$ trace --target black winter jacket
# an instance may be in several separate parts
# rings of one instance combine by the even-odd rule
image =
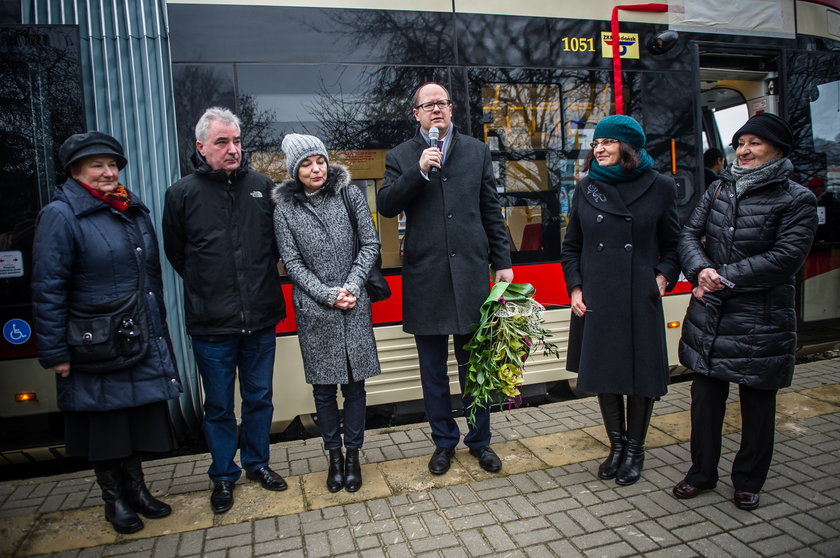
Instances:
[[[704,295],[704,302],[692,297],[683,326],[679,355],[681,363],[697,373],[759,389],[776,389],[789,386],[792,379],[796,341],[796,325],[794,276],[807,256],[817,224],[816,201],[812,192],[788,179],[794,166],[787,160],[775,177],[746,191],[740,198],[736,196],[733,177],[726,171],[722,176],[721,188],[715,198],[717,183],[710,186],[681,233],[678,249],[685,277],[695,286],[700,270],[709,267],[733,283],[735,287]]]
[[[223,170],[212,170],[200,156],[194,155],[195,172],[172,185],[167,191],[162,225],[165,251],[170,263],[184,280],[185,308],[188,334],[195,336],[208,336],[254,332],[275,326],[285,315],[285,305],[281,291],[277,266],[278,252],[274,242],[272,189],[275,185],[268,177],[248,169],[247,160],[229,176]]]
[[[92,374],[74,371],[71,364],[70,374],[65,378],[57,376],[57,402],[60,409],[67,411],[105,411],[139,406],[177,397],[181,392],[174,356],[171,351],[166,324],[158,245],[146,207],[132,193],[128,210],[120,213],[94,197],[73,179],[58,187],[53,201],[42,209],[38,217],[33,248],[32,292],[39,362],[46,368],[71,361],[67,339],[67,318],[70,306],[112,301],[138,291],[139,265],[145,266],[144,293],[150,346],[145,358],[132,368],[115,372]],[[142,245],[138,240],[132,220],[137,223],[143,237]]]

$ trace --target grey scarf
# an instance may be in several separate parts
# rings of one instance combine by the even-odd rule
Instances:
[[[757,167],[751,168],[747,168],[741,167],[735,164],[731,166],[730,172],[735,179],[736,194],[738,198],[754,186],[766,182],[778,173],[784,165],[787,159],[785,158],[778,158],[767,162]]]

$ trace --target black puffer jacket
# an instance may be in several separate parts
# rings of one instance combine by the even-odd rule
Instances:
[[[794,276],[805,260],[817,225],[816,202],[812,192],[788,179],[794,167],[788,160],[773,178],[746,191],[740,198],[736,196],[733,176],[725,172],[716,198],[717,182],[709,188],[681,233],[678,249],[685,277],[695,286],[700,270],[710,267],[733,283],[735,287],[704,295],[704,303],[692,297],[684,323],[679,349],[680,362],[697,373],[759,389],[777,389],[790,385],[793,373],[796,327]]]
[[[162,225],[165,252],[174,269],[182,276],[184,283],[187,330],[190,335],[205,336],[252,332],[275,326],[285,315],[285,306],[281,291],[277,263],[279,256],[274,242],[272,190],[274,183],[267,177],[248,168],[246,159],[229,177],[223,170],[212,170],[201,157],[195,155],[193,161],[197,169],[171,186],[167,191]]]

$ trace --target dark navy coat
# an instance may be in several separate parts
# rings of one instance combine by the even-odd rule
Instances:
[[[458,134],[453,125],[450,129],[451,139],[441,171],[430,174],[430,180],[426,180],[420,172],[419,161],[422,152],[428,145],[418,130],[416,137],[387,152],[384,182],[377,196],[377,209],[384,217],[394,217],[404,210],[406,217],[406,231],[403,246],[403,309],[404,331],[419,335],[464,334],[471,333],[470,325],[478,322],[481,306],[489,293],[490,268],[497,270],[511,268],[509,243],[498,198],[489,149],[486,145],[470,137]]]
[[[794,166],[787,160],[776,176],[737,197],[733,177],[725,171],[716,197],[714,184],[706,192],[680,235],[679,254],[686,278],[695,285],[700,271],[708,266],[733,283],[734,287],[703,295],[704,303],[692,297],[683,326],[679,355],[681,363],[696,373],[758,389],[778,389],[791,385],[795,362],[794,353],[796,348],[795,275],[807,256],[817,225],[816,199],[808,189],[789,180]]]
[[[94,197],[73,179],[58,187],[53,201],[42,209],[38,217],[33,250],[33,271],[32,275],[33,307],[39,361],[46,369],[71,360],[66,338],[68,309],[71,305],[99,303],[117,299],[137,291],[139,265],[145,266],[144,295],[149,333],[149,347],[145,358],[132,368],[115,372],[94,374],[74,371],[72,365],[68,378],[57,377],[58,408],[68,411],[104,411],[139,406],[177,397],[182,391],[166,325],[158,246],[147,207],[132,193],[129,208],[122,214]],[[143,236],[142,248],[130,219],[137,223]]]
[[[561,257],[566,284],[570,294],[574,287],[580,286],[587,311],[583,319],[572,314],[568,346],[567,370],[578,372],[578,388],[589,392],[658,397],[667,392],[669,373],[664,326],[664,317],[656,276],[661,273],[667,281],[669,291],[675,284],[680,274],[676,249],[679,232],[674,181],[650,169],[633,181],[614,186],[585,178],[576,186]]]

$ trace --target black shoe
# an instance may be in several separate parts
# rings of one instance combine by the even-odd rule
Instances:
[[[133,509],[147,518],[154,519],[162,518],[171,514],[171,506],[155,498],[150,492],[145,482],[139,455],[135,455],[122,462],[124,489],[129,502]]]
[[[740,509],[749,511],[758,508],[760,497],[758,493],[753,493],[741,491],[735,491],[733,498],[736,507]]]
[[[246,472],[246,478],[253,481],[259,480],[263,488],[267,490],[278,491],[284,491],[289,487],[283,478],[269,467],[266,466],[254,471],[250,471]]]
[[[359,448],[354,449],[348,448],[346,453],[345,470],[345,488],[347,492],[356,492],[362,487],[362,477],[359,458]]]
[[[444,474],[449,470],[451,463],[451,459],[455,452],[455,448],[436,447],[436,448],[429,462],[428,467],[430,472],[435,475],[440,475]]]
[[[102,491],[102,497],[105,503],[104,509],[106,518],[118,533],[127,534],[133,533],[143,529],[144,525],[131,506],[125,493],[122,480],[123,474],[121,468],[117,467],[103,471],[96,471],[97,481]]]
[[[329,492],[334,493],[342,489],[345,485],[344,470],[344,459],[341,448],[337,449],[329,450],[329,466],[327,476],[326,485]]]
[[[672,492],[674,496],[680,499],[691,499],[696,497],[704,491],[714,488],[714,486],[710,487],[701,487],[692,485],[684,480],[681,480],[673,487]]]
[[[496,473],[502,470],[502,462],[495,452],[488,446],[483,446],[478,448],[470,448],[469,453],[478,459],[479,464],[482,469],[488,472]]]
[[[219,514],[227,512],[233,505],[234,501],[233,492],[236,484],[232,481],[222,480],[220,481],[215,481],[213,491],[210,498],[211,506],[214,513]]]

